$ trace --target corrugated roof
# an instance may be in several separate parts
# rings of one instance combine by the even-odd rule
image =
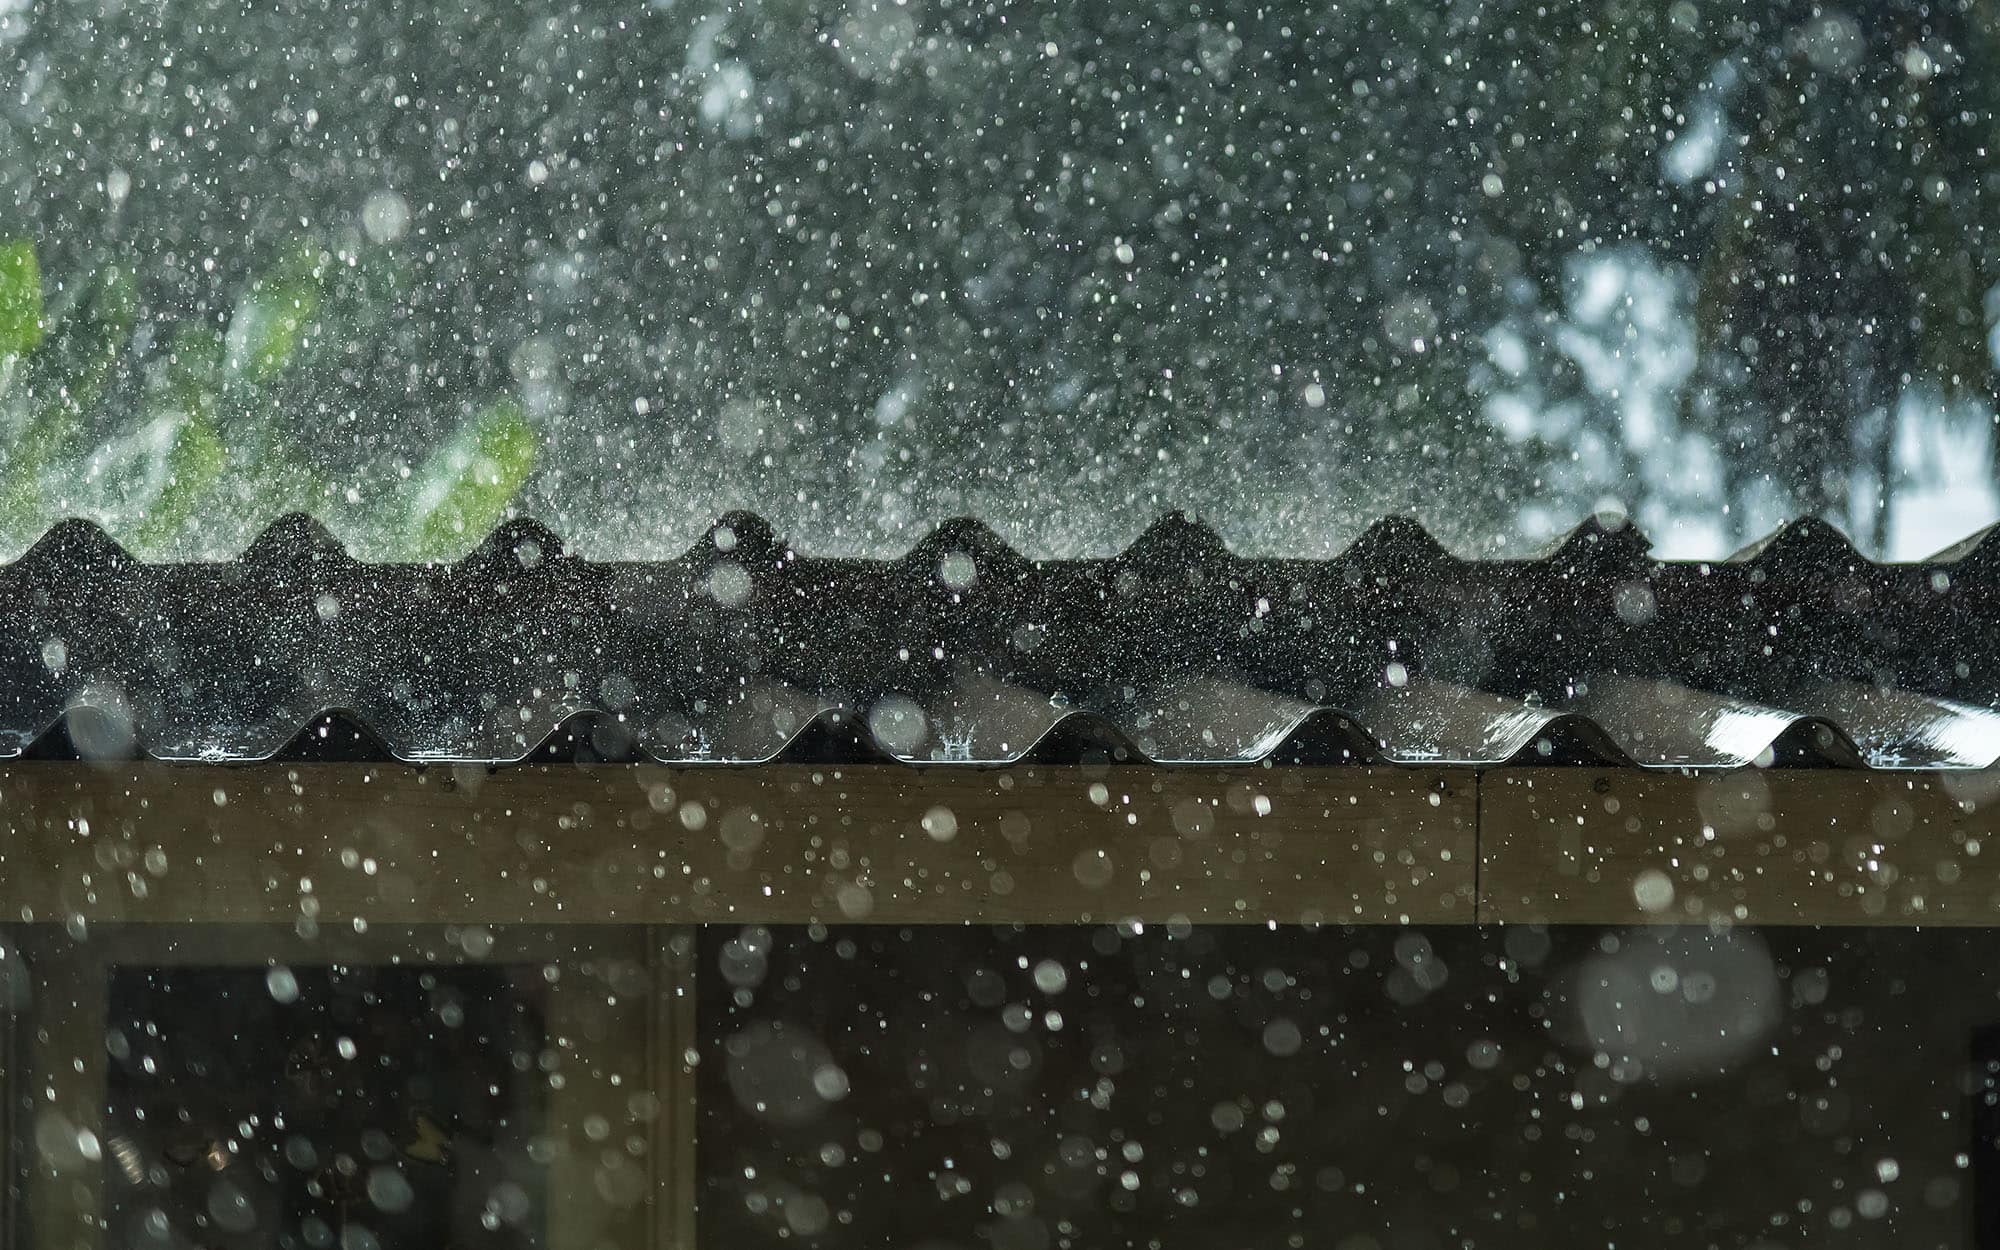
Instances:
[[[309,517],[282,518],[230,563],[142,564],[89,522],[62,522],[0,574],[0,757],[150,756],[173,760],[394,757],[401,760],[652,759],[669,763],[884,759],[969,763],[1110,758],[1167,762],[1587,762],[1662,767],[1811,764],[1892,768],[1985,768],[2000,759],[2000,537],[1980,535],[1926,563],[1873,564],[1823,522],[1799,521],[1725,562],[1657,562],[1636,530],[1587,522],[1539,560],[1460,560],[1411,520],[1384,519],[1332,560],[1241,559],[1207,527],[1174,513],[1110,559],[1029,561],[976,521],[947,522],[899,560],[817,559],[781,540],[755,515],[729,514],[677,561],[600,563],[565,555],[559,538],[531,520],[511,521],[455,565],[362,564]]]

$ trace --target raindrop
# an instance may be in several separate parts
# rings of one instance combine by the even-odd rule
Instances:
[[[958,820],[950,808],[941,805],[930,808],[922,817],[921,824],[925,832],[934,840],[942,843],[951,841],[958,835]]]
[[[764,827],[758,815],[746,807],[736,807],[725,813],[719,825],[719,838],[730,851],[745,854],[755,850],[764,842]]]
[[[72,705],[68,724],[72,743],[78,754],[86,760],[128,758],[137,746],[133,714],[123,695],[114,689],[94,686],[81,693]]]
[[[865,886],[857,882],[843,882],[835,889],[835,903],[844,918],[854,921],[863,920],[871,914],[873,909],[872,892]]]
[[[296,1002],[300,995],[300,987],[294,974],[287,966],[277,965],[268,970],[266,976],[267,990],[274,1001],[282,1005],[288,1005]]]
[[[1383,325],[1385,332],[1398,346],[1421,352],[1425,350],[1428,341],[1436,334],[1440,322],[1429,300],[1415,295],[1404,295],[1390,302],[1383,314]]]
[[[828,1103],[846,1095],[849,1081],[821,1041],[794,1025],[778,1022],[756,1022],[728,1038],[723,1045],[727,1083],[738,1104],[760,1119],[781,1125],[802,1125],[822,1116]]]
[[[383,189],[375,192],[368,197],[362,208],[362,222],[364,231],[373,243],[384,244],[400,239],[407,233],[411,220],[411,210],[406,200],[393,190]]]
[[[1660,869],[1649,868],[1641,871],[1634,879],[1632,889],[1634,900],[1642,910],[1655,913],[1663,911],[1672,905],[1675,897],[1675,890],[1672,880]]]
[[[812,1079],[815,1092],[822,1098],[830,1102],[844,1098],[849,1091],[849,1080],[845,1072],[835,1064],[827,1063],[815,1069]]]
[[[938,577],[948,589],[960,592],[970,590],[977,580],[977,565],[971,556],[962,552],[948,552],[940,560]]]
[[[1110,882],[1114,874],[1114,864],[1108,852],[1095,848],[1087,848],[1076,855],[1072,864],[1072,872],[1078,882],[1088,888],[1102,888]]]
[[[717,564],[708,572],[705,585],[707,594],[717,603],[723,606],[734,608],[743,606],[751,596],[752,582],[749,574],[742,565],[733,561],[725,561]]]
[[[889,695],[877,701],[869,710],[867,720],[870,731],[878,743],[891,754],[906,757],[915,755],[928,736],[928,724],[924,711],[909,697],[898,695]]]
[[[224,1231],[235,1234],[246,1234],[257,1225],[257,1214],[251,1199],[232,1181],[225,1178],[217,1181],[209,1190],[206,1205],[209,1216]]]
[[[311,1140],[302,1135],[294,1134],[287,1138],[283,1148],[286,1161],[294,1168],[300,1171],[310,1172],[318,1167],[318,1153]]]
[[[377,1208],[386,1213],[398,1213],[408,1209],[414,1198],[413,1187],[400,1171],[392,1167],[376,1167],[370,1171],[366,1186],[366,1192],[370,1202]]]
[[[1284,1058],[1293,1056],[1301,1049],[1303,1038],[1298,1025],[1287,1017],[1278,1017],[1265,1026],[1262,1036],[1262,1043],[1265,1050],[1274,1056]]]
[[[813,1194],[793,1194],[786,1199],[783,1206],[783,1213],[789,1231],[800,1237],[814,1237],[825,1231],[829,1223],[830,1211],[825,1199]]]
[[[1637,626],[1649,623],[1657,616],[1657,604],[1655,595],[1651,588],[1641,583],[1633,582],[1620,585],[1614,593],[1614,611],[1621,621],[1629,625]]]

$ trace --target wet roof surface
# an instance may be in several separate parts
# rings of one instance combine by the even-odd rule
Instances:
[[[361,564],[309,517],[283,518],[231,563],[141,564],[88,522],[64,522],[0,573],[0,758],[152,757],[171,760],[358,759],[499,762],[540,760],[1009,762],[1014,761],[1583,763],[1670,767],[1806,764],[1888,768],[1986,768],[2000,755],[2000,535],[1980,535],[1924,563],[1872,564],[1830,526],[1806,520],[1723,562],[1655,562],[1638,532],[1589,521],[1536,561],[1462,561],[1411,521],[1387,518],[1332,560],[1239,559],[1203,524],[1170,514],[1114,558],[1030,562],[977,522],[947,522],[899,560],[814,559],[747,514],[730,514],[678,561],[604,564],[564,555],[560,538],[530,520],[509,522],[455,565]]]

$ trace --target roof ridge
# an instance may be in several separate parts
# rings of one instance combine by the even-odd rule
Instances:
[[[1885,568],[1946,565],[1981,556],[2000,545],[2000,525],[1985,528],[1929,556],[1914,560],[1874,560],[1862,554],[1836,525],[1814,516],[1795,518],[1724,558],[1651,558],[1652,542],[1636,525],[1591,513],[1532,557],[1460,556],[1437,538],[1419,519],[1395,512],[1376,519],[1339,552],[1315,556],[1240,553],[1206,520],[1177,509],[1163,512],[1122,549],[1107,556],[1035,558],[1024,554],[982,518],[963,514],[942,518],[898,556],[819,555],[790,543],[760,514],[739,508],[719,515],[703,534],[678,555],[652,560],[600,559],[579,555],[566,557],[587,564],[669,564],[710,561],[716,552],[769,552],[782,557],[844,564],[885,565],[935,558],[948,547],[1028,566],[1047,564],[1100,564],[1166,557],[1253,563],[1333,564],[1375,562],[1393,557],[1424,564],[1448,562],[1466,565],[1549,563],[1593,550],[1615,550],[1662,566],[1738,564],[1805,558]],[[148,567],[196,567],[272,561],[308,553],[346,559],[365,567],[449,567],[481,562],[526,542],[537,546],[542,556],[565,557],[568,545],[553,528],[528,514],[508,518],[455,559],[361,561],[330,527],[309,511],[292,511],[274,518],[231,559],[142,561],[98,521],[74,516],[54,522],[13,561],[0,561],[0,570],[59,559]]]

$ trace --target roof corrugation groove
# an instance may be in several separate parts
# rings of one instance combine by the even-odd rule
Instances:
[[[510,521],[454,565],[363,564],[309,517],[284,517],[230,563],[142,564],[89,522],[62,522],[0,574],[0,757],[132,757],[198,761],[337,758],[500,763],[537,759],[653,760],[679,764],[793,760],[976,763],[1094,759],[1202,763],[1587,763],[1667,768],[1808,764],[1884,768],[1983,768],[2000,760],[2000,539],[1981,534],[1925,563],[1873,564],[1824,523],[1799,521],[1725,562],[1655,562],[1637,531],[1586,522],[1539,560],[1460,560],[1408,519],[1381,520],[1343,554],[1325,561],[1239,558],[1207,527],[1174,513],[1110,559],[1029,561],[976,521],[946,522],[900,560],[819,559],[793,549],[755,515],[730,514],[676,561],[599,563],[564,554],[559,538],[531,520]]]

